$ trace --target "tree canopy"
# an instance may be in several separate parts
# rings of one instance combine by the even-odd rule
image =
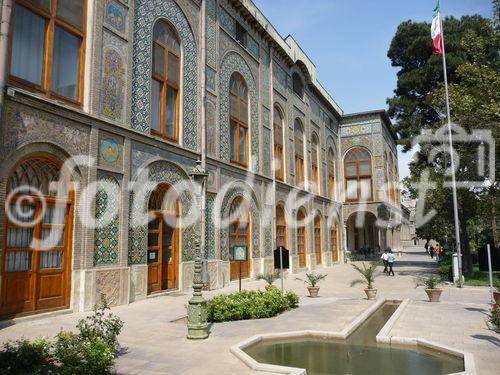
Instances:
[[[484,181],[478,185],[466,184],[458,189],[458,199],[461,243],[464,254],[464,272],[471,271],[470,244],[478,244],[491,241],[498,245],[497,217],[500,211],[499,183],[500,163],[487,164],[481,174],[481,162],[485,149],[485,140],[473,135],[479,130],[490,131],[496,145],[500,145],[500,36],[499,22],[500,0],[493,0],[494,16],[491,20],[477,15],[465,16],[459,19],[451,17],[444,19],[443,25],[448,75],[451,120],[462,128],[468,136],[466,141],[456,142],[454,146],[457,181]],[[404,151],[410,150],[414,139],[424,130],[434,132],[445,124],[445,100],[442,55],[432,55],[432,41],[430,37],[430,23],[407,21],[400,24],[390,45],[388,55],[394,67],[399,67],[397,85],[393,97],[388,99],[389,113],[395,123],[394,127]],[[446,149],[436,152],[437,143],[421,143],[419,151],[410,167],[410,175],[404,182],[411,198],[418,198],[418,183],[425,174],[433,187],[426,192],[425,200],[419,203],[427,210],[434,208],[438,213],[434,218],[417,229],[417,234],[423,238],[434,238],[453,241],[455,236],[452,197],[449,181],[450,154]],[[486,147],[486,152],[491,152],[500,158],[499,148]],[[491,169],[496,169],[493,181],[487,180],[485,176],[491,176]]]

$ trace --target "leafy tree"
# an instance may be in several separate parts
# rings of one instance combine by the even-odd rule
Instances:
[[[500,60],[498,54],[500,43],[498,24],[499,0],[495,0],[495,21],[478,16],[465,16],[460,19],[448,18],[444,21],[450,104],[452,121],[458,124],[468,133],[480,129],[491,131],[496,144],[500,144],[500,93]],[[393,65],[399,67],[397,87],[393,98],[388,99],[389,112],[396,122],[395,128],[405,151],[411,148],[411,140],[425,129],[434,131],[445,123],[445,99],[443,83],[442,56],[433,56],[428,24],[406,21],[399,26],[388,53]],[[421,149],[410,169],[411,175],[405,183],[412,197],[418,197],[414,185],[425,171],[429,172],[430,180],[437,185],[433,190],[428,191],[425,202],[427,208],[435,208],[439,213],[435,218],[417,230],[417,234],[423,238],[454,239],[454,229],[451,190],[443,185],[449,178],[445,173],[450,164],[449,153],[443,152],[428,160],[431,151],[437,144],[420,144]],[[464,255],[464,273],[472,271],[468,225],[474,225],[474,242],[481,238],[498,243],[495,218],[498,214],[498,197],[499,187],[498,178],[487,186],[458,189],[458,200],[461,242]],[[457,181],[477,181],[480,155],[478,151],[481,141],[471,136],[467,141],[454,145],[454,150],[458,155]],[[500,163],[496,163],[496,177],[500,174],[499,167]]]

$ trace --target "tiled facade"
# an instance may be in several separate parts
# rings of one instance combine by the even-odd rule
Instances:
[[[344,260],[349,217],[358,210],[358,204],[344,204],[344,179],[343,156],[354,146],[366,147],[372,157],[374,198],[363,209],[379,216],[381,205],[397,206],[398,199],[388,203],[387,176],[388,154],[395,162],[395,181],[397,181],[397,152],[389,121],[384,111],[346,115],[319,83],[315,66],[292,38],[283,39],[250,0],[89,0],[83,76],[84,93],[82,105],[76,108],[23,89],[8,81],[8,72],[1,72],[6,80],[5,94],[1,100],[0,206],[4,206],[7,179],[12,166],[24,156],[40,152],[49,153],[63,162],[79,155],[73,179],[77,181],[75,199],[79,203],[72,227],[71,309],[88,310],[102,293],[114,304],[121,304],[147,297],[147,268],[148,224],[131,225],[147,218],[147,204],[150,193],[159,182],[173,185],[187,178],[202,150],[202,118],[206,129],[206,160],[209,177],[207,182],[205,248],[210,288],[218,288],[229,282],[229,230],[215,228],[213,214],[218,204],[224,218],[234,197],[243,197],[250,207],[251,221],[251,276],[271,270],[275,234],[274,213],[277,204],[286,202],[291,191],[296,191],[299,199],[308,191],[296,187],[294,160],[294,121],[297,117],[304,124],[306,177],[311,178],[311,133],[316,133],[319,140],[319,192],[303,206],[307,213],[317,213],[321,216],[323,265],[332,266],[330,228],[336,224],[339,229],[339,262]],[[151,135],[151,107],[152,27],[160,19],[167,21],[177,32],[182,48],[180,97],[179,142],[173,143]],[[231,74],[240,73],[249,88],[249,165],[247,170],[230,163],[229,85]],[[188,290],[192,283],[194,239],[200,231],[195,223],[183,222],[180,238],[179,289]],[[273,179],[273,109],[276,105],[282,110],[284,117],[284,182]],[[335,201],[328,198],[327,155],[330,148],[335,153]],[[298,270],[296,229],[291,226],[287,231],[287,244],[291,251],[292,273]],[[313,223],[309,223],[306,231],[308,268],[315,268]],[[389,225],[382,236],[380,246],[397,246],[397,226]],[[181,216],[185,216],[194,202],[192,192],[184,191],[179,196]],[[77,216],[81,206],[95,214],[96,228],[86,226]],[[99,226],[108,205],[117,207],[119,214],[109,225]],[[302,98],[292,90],[292,73],[298,73],[306,87]],[[246,30],[246,46],[237,42],[236,26]],[[95,200],[83,194],[84,188],[95,183],[97,193]],[[205,36],[206,66],[201,66],[202,42],[203,27]],[[5,215],[0,215],[0,238],[5,236]],[[287,212],[287,221],[296,220],[297,208]]]

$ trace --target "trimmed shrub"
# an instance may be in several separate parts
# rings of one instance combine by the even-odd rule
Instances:
[[[449,281],[453,281],[452,266],[452,255],[454,255],[450,252],[447,252],[443,259],[441,261],[439,267],[439,273],[442,279],[445,280]]]
[[[500,305],[493,304],[491,308],[490,313],[488,316],[487,323],[489,329],[497,333],[500,333]]]
[[[208,301],[208,321],[213,322],[219,322],[240,320],[269,318],[277,315],[287,310],[297,307],[299,298],[294,292],[289,291],[284,294],[277,288],[270,288],[264,291],[243,291],[227,295],[219,295]]]
[[[100,305],[95,306],[93,315],[79,321],[77,326],[79,333],[61,332],[51,341],[46,339],[38,339],[32,342],[26,339],[7,342],[0,349],[0,375],[26,375],[30,374],[43,375],[47,374],[62,375],[91,375],[98,374],[105,375],[114,373],[114,360],[119,348],[117,338],[123,326],[123,322],[117,317],[110,313],[106,315],[105,310],[110,309],[104,300]]]

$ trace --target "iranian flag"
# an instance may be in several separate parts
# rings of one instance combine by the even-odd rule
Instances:
[[[442,54],[442,37],[441,22],[440,7],[439,0],[434,10],[433,18],[431,28],[431,35],[433,42],[433,54]]]

